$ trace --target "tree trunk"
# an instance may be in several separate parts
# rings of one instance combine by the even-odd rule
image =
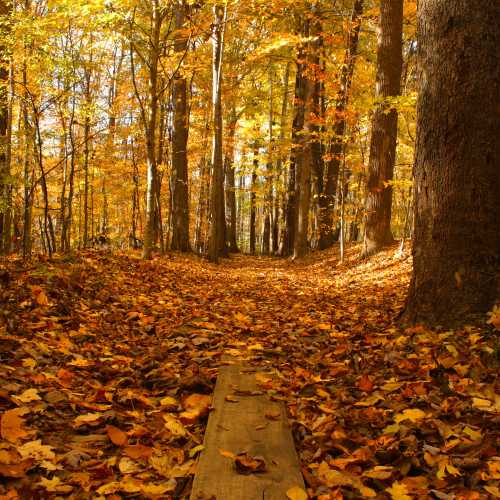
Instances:
[[[224,183],[222,138],[223,132],[223,123],[221,93],[222,88],[222,68],[224,44],[224,34],[227,11],[225,6],[216,4],[213,9],[214,13],[212,75],[213,79],[212,88],[213,124],[214,123],[212,157],[212,181],[210,203],[210,233],[208,253],[208,259],[217,264],[220,255],[227,255],[225,231]]]
[[[157,178],[156,149],[156,130],[158,110],[158,67],[160,54],[159,50],[160,38],[160,34],[162,22],[160,8],[158,0],[153,0],[152,5],[152,31],[150,43],[148,84],[149,88],[147,116],[143,118],[146,135],[146,156],[147,174],[146,197],[146,219],[145,223],[143,257],[146,259],[151,259],[154,244],[155,222],[155,211],[156,195],[155,182]]]
[[[188,173],[187,143],[188,137],[187,80],[181,72],[177,72],[173,82],[173,92],[174,114],[173,121],[171,186],[172,192],[172,236],[171,249],[185,252],[190,251],[189,230],[189,206]],[[187,51],[188,38],[181,31],[184,27],[186,7],[183,0],[178,0],[175,7],[176,32],[175,45],[175,51],[179,58]]]
[[[295,81],[294,102],[294,116],[292,126],[292,146],[287,186],[287,194],[286,205],[284,211],[284,226],[283,235],[279,251],[279,256],[287,256],[292,253],[294,245],[296,225],[296,205],[297,201],[296,188],[296,166],[298,155],[298,145],[299,135],[303,128],[304,124],[305,100],[305,84],[306,80],[303,74],[305,65],[301,62],[305,56],[303,48],[300,48],[297,55],[297,69]]]
[[[305,113],[304,128],[299,138],[299,146],[300,150],[296,167],[296,179],[295,190],[297,203],[296,210],[296,225],[294,242],[293,247],[293,259],[303,257],[307,252],[308,246],[309,213],[311,194],[311,178],[313,157],[312,154],[312,135],[314,127],[312,120],[313,109],[311,109],[315,83],[309,78],[306,79],[305,102],[306,111]]]
[[[286,194],[285,190],[278,190],[278,186],[281,184],[279,181],[281,177],[285,178],[285,173],[283,170],[283,161],[282,150],[285,137],[285,132],[287,120],[289,95],[290,61],[286,64],[283,86],[283,97],[281,111],[279,142],[279,151],[276,168],[278,179],[277,191],[275,201],[275,218],[273,222],[273,254],[280,254],[280,247],[286,236],[285,228],[286,218]]]
[[[346,123],[346,114],[356,59],[364,0],[356,0],[351,17],[351,26],[348,44],[344,59],[340,81],[340,88],[336,98],[335,121],[333,129],[334,136],[328,151],[329,158],[326,164],[324,187],[319,196],[319,228],[320,232],[319,243],[319,249],[325,249],[333,245],[335,238],[334,218],[335,200],[338,184],[338,180],[342,156]]]
[[[498,53],[500,42],[500,3],[496,0],[440,2],[421,0],[419,7],[418,46],[421,67],[416,146],[413,256],[414,268],[404,318],[409,321],[450,326],[467,321],[476,312],[484,322],[483,314],[491,309],[500,294],[500,170],[498,166],[500,155],[500,122],[498,118],[498,97],[500,93],[500,69]]]
[[[271,248],[271,232],[273,201],[273,185],[274,181],[273,168],[274,143],[273,130],[273,117],[274,113],[273,100],[273,78],[274,76],[272,66],[269,71],[269,85],[270,89],[269,94],[269,109],[268,130],[269,134],[268,143],[268,156],[266,168],[265,180],[264,191],[265,189],[264,204],[264,220],[262,238],[262,255],[269,255]]]
[[[383,247],[393,242],[391,228],[392,196],[392,188],[390,184],[392,180],[396,154],[397,130],[398,115],[389,99],[399,95],[402,69],[402,38],[403,0],[382,0],[381,5],[380,22],[378,38],[376,97],[382,100],[375,112],[372,122],[372,131],[368,171],[366,210],[366,223],[362,254],[365,257],[380,251]]]
[[[259,150],[257,143],[254,147],[253,160],[253,165],[251,177],[250,202],[250,222],[249,226],[250,248],[250,252],[253,256],[256,252],[256,201],[257,179],[257,173],[259,162],[258,158]]]
[[[9,214],[10,210],[9,194],[10,188],[10,164],[7,152],[9,145],[9,100],[8,93],[9,83],[8,58],[3,40],[7,33],[2,29],[0,33],[0,253],[4,253],[6,247],[10,238],[10,226],[7,222],[10,218]],[[9,7],[5,0],[0,0],[0,17],[4,20],[9,13]]]
[[[319,56],[321,25],[317,17],[308,21],[305,32],[311,41],[306,46],[306,65],[307,75],[304,80],[303,104],[304,108],[303,127],[298,136],[295,191],[297,203],[295,236],[293,244],[293,259],[304,257],[308,250],[309,217],[311,196],[311,181],[313,169],[313,150],[318,138],[314,136],[317,129],[315,117],[318,112],[319,96],[316,92],[318,88],[319,77],[318,73],[319,67]],[[312,13],[317,16],[316,8],[312,6]]]
[[[227,242],[230,252],[238,253],[237,238],[236,198],[235,187],[235,175],[234,166],[235,144],[235,136],[237,124],[237,118],[236,109],[232,108],[230,122],[228,126],[229,131],[229,135],[226,146],[225,163],[225,192],[226,208],[227,230]]]

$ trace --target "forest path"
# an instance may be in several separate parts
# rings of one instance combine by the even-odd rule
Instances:
[[[145,262],[135,253],[90,252],[35,262],[28,270],[21,261],[0,262],[0,477],[0,495],[19,490],[21,498],[47,497],[47,493],[84,499],[90,495],[135,494],[145,498],[188,497],[197,457],[201,450],[211,396],[220,368],[229,354],[249,365],[272,370],[274,379],[261,382],[264,391],[285,403],[306,484],[313,495],[338,490],[366,498],[385,491],[409,492],[421,499],[432,489],[456,491],[462,477],[470,478],[460,491],[495,488],[495,442],[499,442],[494,381],[498,371],[494,334],[473,328],[458,332],[436,332],[420,327],[404,330],[394,322],[404,302],[411,264],[410,259],[399,259],[392,248],[367,261],[357,261],[358,248],[352,248],[341,266],[335,250],[314,254],[300,262],[236,255],[216,266],[194,256],[175,254]]]

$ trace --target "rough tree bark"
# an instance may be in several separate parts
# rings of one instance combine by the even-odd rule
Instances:
[[[286,203],[284,209],[283,232],[278,253],[281,256],[289,256],[293,251],[295,236],[296,214],[296,204],[297,200],[296,191],[296,166],[298,155],[298,137],[304,126],[305,100],[305,84],[306,80],[303,75],[304,69],[303,58],[305,57],[303,47],[300,47],[297,54],[297,67],[295,79],[295,86],[293,104],[294,107],[292,129],[292,147],[288,175]]]
[[[402,38],[403,0],[382,0],[379,24],[377,64],[376,97],[382,101],[378,106],[373,116],[368,172],[366,210],[366,221],[362,255],[366,257],[379,251],[385,246],[394,242],[391,230],[392,194],[392,186],[388,183],[392,181],[396,152],[398,114],[396,109],[391,108],[390,98],[399,95],[402,69]]]
[[[340,88],[336,96],[335,119],[333,130],[334,136],[328,150],[329,159],[326,163],[326,169],[324,185],[319,197],[319,227],[320,231],[319,244],[319,249],[325,249],[333,245],[336,238],[334,224],[335,199],[337,190],[346,126],[346,113],[355,65],[361,25],[361,18],[363,11],[364,0],[356,0],[353,7],[348,44],[344,58],[340,80]]]
[[[224,47],[224,34],[227,11],[225,6],[217,4],[213,7],[214,15],[213,33],[212,84],[213,130],[212,165],[212,181],[210,201],[210,233],[208,249],[208,257],[211,262],[218,263],[220,255],[227,255],[225,236],[224,176],[223,165],[223,123],[221,94],[223,53]]]
[[[189,230],[189,202],[188,179],[188,164],[187,151],[188,129],[187,84],[186,77],[178,70],[173,82],[173,91],[174,114],[173,121],[171,186],[172,192],[172,238],[171,245],[172,249],[184,252],[190,251]],[[188,38],[181,31],[184,27],[186,11],[184,0],[177,0],[175,7],[176,32],[175,50],[180,56],[187,51]]]
[[[415,214],[413,248],[414,267],[404,319],[408,321],[449,326],[468,320],[471,314],[488,312],[500,295],[500,173],[498,163],[500,156],[500,122],[498,118],[498,97],[500,93],[500,24],[500,4],[497,0],[453,1],[421,0],[419,7],[418,43],[421,66],[415,170]]]
[[[321,24],[316,7],[311,7],[312,18],[308,20],[306,32],[310,40],[306,48],[306,64],[307,74],[304,78],[304,110],[303,127],[298,136],[298,151],[296,167],[296,179],[295,188],[297,204],[295,234],[293,245],[293,259],[302,257],[308,252],[309,217],[311,196],[311,180],[313,171],[314,147],[318,145],[316,117],[319,105],[319,93],[315,92],[320,88],[317,84],[319,80],[319,55],[321,40]]]

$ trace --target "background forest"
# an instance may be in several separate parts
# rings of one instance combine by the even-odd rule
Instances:
[[[0,133],[4,141],[0,178],[0,240],[3,253],[62,252],[94,245],[98,238],[119,248],[142,247],[149,257],[153,248],[191,250],[217,258],[215,250],[209,251],[210,219],[218,219],[218,253],[238,252],[303,256],[308,248],[326,248],[337,242],[362,240],[367,203],[374,203],[366,192],[385,191],[385,215],[396,238],[408,238],[410,225],[411,179],[415,134],[415,43],[416,1],[396,2],[386,15],[384,59],[376,60],[380,10],[378,1],[234,1],[215,8],[212,2],[28,0],[12,4],[2,1],[2,81]],[[382,154],[381,144],[370,147],[373,113],[394,118],[399,115],[396,153],[391,166],[375,166]],[[393,83],[375,85],[377,72],[380,79],[392,78]]]

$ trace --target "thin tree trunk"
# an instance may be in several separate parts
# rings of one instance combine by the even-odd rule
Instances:
[[[254,146],[253,161],[253,165],[251,177],[250,202],[250,221],[249,226],[250,248],[250,252],[253,256],[256,251],[256,201],[257,179],[257,173],[259,162],[258,156],[259,150],[257,144]]]
[[[274,113],[273,104],[273,76],[274,78],[272,66],[269,71],[269,85],[270,89],[269,94],[269,110],[268,127],[269,131],[268,146],[268,156],[266,168],[265,183],[264,187],[265,191],[264,202],[264,221],[262,237],[262,255],[269,255],[271,248],[271,231],[273,200],[273,183],[274,179],[273,170],[274,139],[273,134],[273,117]]]
[[[326,167],[324,186],[319,195],[319,228],[320,232],[319,249],[325,249],[333,245],[336,231],[334,226],[335,198],[337,191],[340,166],[342,159],[342,155],[346,125],[346,114],[357,54],[361,24],[361,17],[363,12],[364,0],[356,0],[353,9],[351,17],[351,25],[348,43],[341,72],[340,87],[336,97],[335,120],[333,131],[334,135],[328,151],[328,159]]]
[[[402,68],[402,38],[403,0],[382,0],[378,41],[376,97],[384,101],[376,109],[372,122],[372,131],[368,171],[366,209],[366,222],[362,253],[364,257],[374,254],[394,241],[391,229],[392,197],[392,181],[396,155],[398,113],[390,102],[390,98],[398,96],[400,92]]]
[[[83,246],[86,248],[89,244],[89,173],[90,151],[90,119],[91,89],[91,68],[85,68],[85,100],[86,108],[84,111],[84,159],[83,163],[84,179],[84,197],[83,220]],[[92,55],[91,57],[90,65],[92,62]]]
[[[408,321],[452,327],[475,317],[484,323],[486,312],[491,310],[500,295],[500,172],[498,161],[500,157],[500,122],[498,118],[498,97],[500,93],[500,68],[498,51],[500,46],[500,3],[496,0],[440,2],[421,0],[419,5],[418,48],[421,65],[419,80],[421,84],[418,102],[414,202],[413,272],[404,319]]]
[[[146,134],[146,154],[147,174],[146,197],[146,219],[145,223],[143,255],[144,259],[150,259],[152,255],[154,243],[155,223],[155,209],[156,197],[155,182],[157,178],[156,136],[156,132],[158,109],[158,68],[160,53],[160,36],[162,21],[160,10],[159,0],[152,0],[152,32],[149,44],[148,101],[147,112],[143,115],[144,126]]]
[[[212,94],[213,122],[214,126],[213,135],[212,160],[212,181],[210,201],[210,231],[208,257],[213,263],[218,263],[220,255],[227,255],[225,232],[224,179],[223,164],[223,147],[222,143],[223,135],[222,97],[222,70],[225,26],[227,15],[227,6],[216,4],[213,9],[214,14],[213,37],[212,82]]]
[[[238,249],[237,241],[236,206],[235,179],[234,163],[235,147],[235,137],[238,118],[235,109],[233,108],[230,115],[230,120],[228,126],[228,137],[226,145],[225,164],[225,191],[227,228],[227,242],[230,252],[237,253]]]
[[[283,96],[281,112],[279,143],[279,153],[277,161],[277,168],[278,182],[282,176],[285,182],[285,173],[283,170],[283,162],[282,149],[285,138],[285,132],[288,112],[290,65],[289,61],[286,66],[283,85]],[[279,191],[277,192],[276,201],[276,208],[273,232],[273,253],[281,254],[280,247],[286,236],[285,226],[286,228],[286,193],[283,188],[283,197],[278,204],[278,197]]]
[[[5,252],[6,242],[10,240],[10,228],[7,222],[9,217],[10,205],[8,197],[10,182],[10,166],[7,152],[8,148],[9,138],[9,76],[7,48],[3,43],[7,34],[3,28],[0,33],[0,254]],[[5,19],[8,15],[10,10],[9,6],[5,0],[0,0],[0,18]]]

